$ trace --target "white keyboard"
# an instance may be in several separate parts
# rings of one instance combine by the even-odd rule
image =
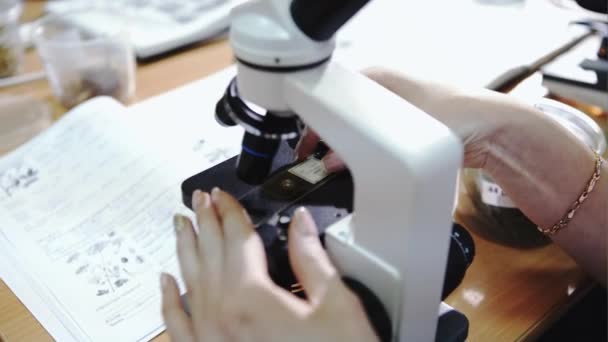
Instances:
[[[229,27],[229,15],[232,8],[245,0],[57,0],[48,2],[46,9],[51,13],[60,13],[77,9],[87,9],[74,20],[76,24],[93,33],[103,33],[105,29],[126,19],[128,20],[128,32],[136,54],[140,58],[146,58],[196,42],[205,40],[214,37]],[[118,16],[105,14],[100,8],[117,9]]]

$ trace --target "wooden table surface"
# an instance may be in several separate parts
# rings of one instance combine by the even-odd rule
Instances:
[[[473,233],[476,245],[477,253],[474,263],[469,269],[462,285],[449,296],[446,302],[465,314],[470,322],[469,341],[508,341],[533,339],[541,333],[575,302],[590,289],[593,284],[569,257],[554,245],[524,250],[507,247],[483,239]],[[191,47],[158,60],[139,64],[137,74],[137,89],[134,102],[154,96],[176,87],[204,77],[231,64],[232,60],[231,51],[225,39],[210,43]],[[51,337],[5,284],[0,280],[0,341],[51,341]],[[46,80],[1,90],[0,94],[27,94],[46,101],[52,105],[56,118],[66,111],[54,99]],[[475,211],[467,194],[461,194],[456,219],[468,228],[479,224],[475,218]],[[25,18],[32,19],[41,13],[42,2],[30,2],[26,7]],[[28,52],[26,70],[40,70],[40,62],[34,52]],[[168,341],[166,334],[162,334],[155,341]]]

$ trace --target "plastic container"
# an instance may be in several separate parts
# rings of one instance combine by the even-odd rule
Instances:
[[[8,77],[17,74],[21,69],[23,58],[23,47],[19,33],[19,19],[22,9],[22,3],[18,0],[0,0],[0,78]]]
[[[51,125],[52,121],[51,109],[45,103],[26,96],[0,96],[0,155],[7,153],[24,143]]]
[[[509,197],[502,189],[490,176],[478,170],[466,169],[463,178],[465,188],[470,196],[481,224],[476,230],[478,234],[497,242],[514,247],[525,248],[539,247],[549,243],[550,239],[538,231],[536,225],[525,216],[513,203]],[[534,106],[558,122],[598,153],[603,154],[606,150],[606,139],[600,127],[589,117],[578,110],[553,100],[544,99]]]
[[[70,108],[90,98],[97,96],[110,96],[124,103],[128,102],[135,90],[135,56],[128,38],[126,21],[118,21],[107,24],[103,33],[91,34],[82,29],[81,22],[100,20],[107,17],[107,13],[97,11],[77,10],[60,14],[50,15],[39,20],[33,30],[33,40],[45,67],[51,87],[55,95],[66,108]],[[115,18],[122,17],[108,9]]]

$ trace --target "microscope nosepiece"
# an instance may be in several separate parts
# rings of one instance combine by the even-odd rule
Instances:
[[[237,124],[230,115],[231,114],[231,110],[225,96],[217,102],[215,109],[215,118],[218,123],[222,126],[227,127],[235,126]]]
[[[295,114],[291,113],[267,111],[240,98],[237,86],[236,79],[233,79],[227,88],[225,94],[217,103],[215,116],[218,123],[224,126],[241,126],[245,131],[242,143],[242,149],[237,162],[236,168],[237,176],[246,183],[254,185],[262,183],[271,171],[275,157],[279,148],[281,141],[296,141],[305,127]]]

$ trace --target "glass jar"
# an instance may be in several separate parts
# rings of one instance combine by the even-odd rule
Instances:
[[[538,231],[536,225],[530,220],[517,208],[509,197],[503,190],[490,176],[479,170],[465,169],[463,179],[464,185],[476,210],[476,214],[482,225],[474,230],[480,235],[497,242],[514,247],[523,248],[539,247],[549,243],[550,239]],[[538,109],[562,125],[596,152],[603,154],[606,150],[606,139],[601,129],[596,122],[578,110],[553,100],[543,99],[534,105]]]
[[[18,0],[0,0],[0,78],[12,76],[19,72],[23,58],[23,48],[19,34],[19,19],[22,9],[22,3]]]

